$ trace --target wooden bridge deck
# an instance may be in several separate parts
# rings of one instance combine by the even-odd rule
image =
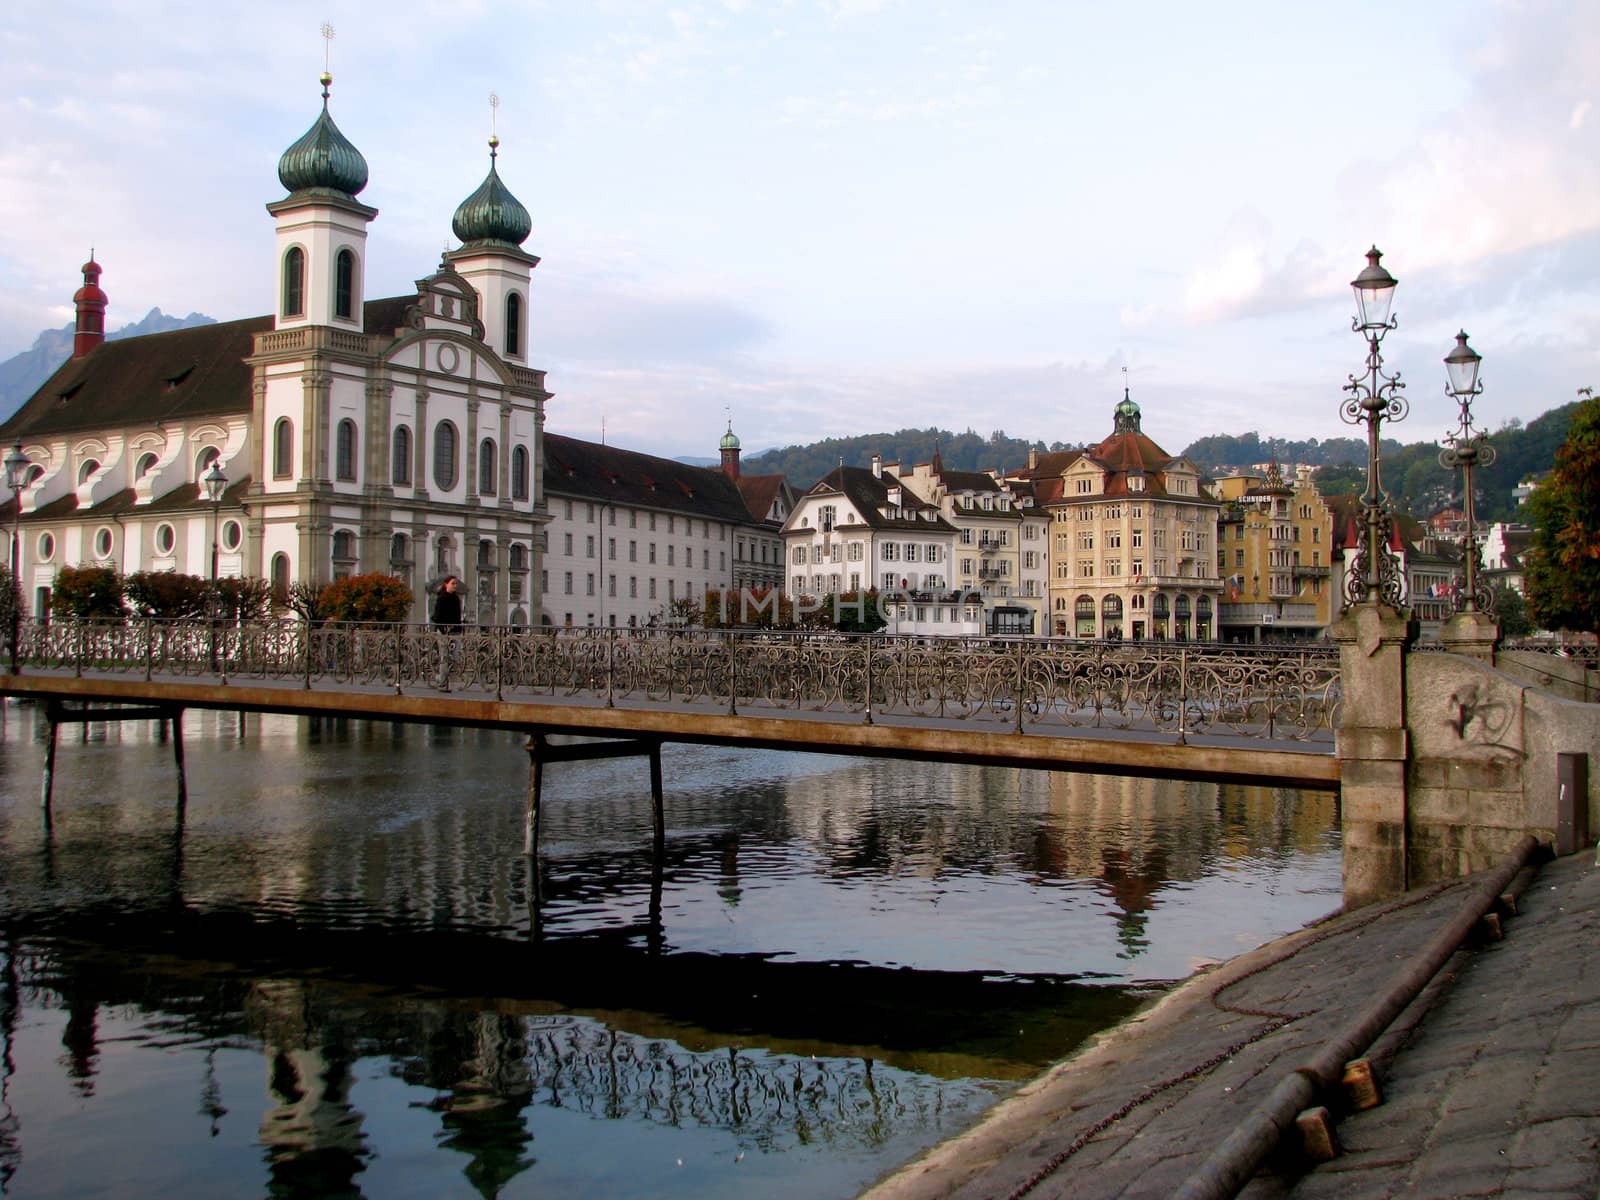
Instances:
[[[502,729],[522,732],[741,746],[874,757],[902,757],[1051,770],[1234,782],[1328,790],[1339,787],[1340,762],[1329,743],[1273,741],[1222,734],[1190,735],[1182,742],[1169,733],[1106,729],[1051,733],[975,725],[957,719],[883,714],[868,722],[859,713],[767,710],[760,717],[727,712],[727,706],[701,701],[652,702],[634,699],[609,707],[603,697],[544,697],[537,699],[496,699],[491,691],[403,694],[379,687],[305,688],[294,682],[252,680],[225,684],[112,676],[83,676],[31,669],[19,674],[0,673],[0,695],[78,703],[141,704]]]

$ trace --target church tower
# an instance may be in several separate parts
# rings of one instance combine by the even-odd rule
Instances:
[[[368,166],[363,156],[338,129],[328,110],[332,76],[326,72],[321,75],[323,108],[313,126],[281,155],[278,168],[279,179],[289,194],[266,209],[276,219],[278,275],[276,329],[321,325],[361,331],[367,227],[378,211],[355,200],[368,181]]]
[[[104,321],[108,298],[98,283],[102,269],[94,259],[92,249],[90,259],[82,267],[84,285],[75,293],[76,323],[72,358],[83,358],[105,340]]]
[[[528,363],[529,294],[532,270],[540,260],[520,248],[531,232],[531,218],[527,210],[505,186],[497,174],[498,136],[490,136],[490,168],[481,186],[456,209],[451,229],[464,245],[445,255],[446,262],[477,291],[485,343],[507,361],[523,367]]]

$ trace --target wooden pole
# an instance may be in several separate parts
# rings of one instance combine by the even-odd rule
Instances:
[[[544,740],[542,735],[534,734],[528,737],[525,747],[529,756],[529,780],[524,823],[524,855],[536,860],[538,850]]]
[[[178,778],[177,803],[180,819],[186,808],[187,793],[182,726],[183,709],[174,709],[170,717],[174,758]]]
[[[53,778],[58,736],[60,711],[58,701],[49,701],[46,706],[46,714],[49,725],[49,733],[42,784],[42,794],[41,801],[47,826],[52,814]]]
[[[653,827],[653,850],[658,863],[664,855],[664,813],[661,756],[661,742],[652,740],[649,751],[649,758]]]

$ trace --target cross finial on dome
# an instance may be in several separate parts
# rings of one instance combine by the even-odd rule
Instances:
[[[323,88],[322,96],[325,106],[330,97],[330,88],[332,77],[330,68],[331,50],[331,43],[336,34],[333,24],[325,21],[320,25],[320,33],[325,42],[324,57],[324,69],[320,77]]]

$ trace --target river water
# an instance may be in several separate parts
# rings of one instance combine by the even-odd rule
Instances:
[[[641,758],[547,766],[537,905],[521,843],[528,757],[512,734],[193,712],[185,720],[188,804],[179,812],[171,747],[152,722],[62,728],[52,821],[38,805],[46,726],[38,708],[7,704],[0,718],[0,1193],[8,1197],[844,1197],[969,1123],[1010,1090],[1202,964],[1231,956],[1333,910],[1340,903],[1337,815],[1331,794],[686,746],[664,750],[667,832],[664,860],[653,860],[647,764]]]

